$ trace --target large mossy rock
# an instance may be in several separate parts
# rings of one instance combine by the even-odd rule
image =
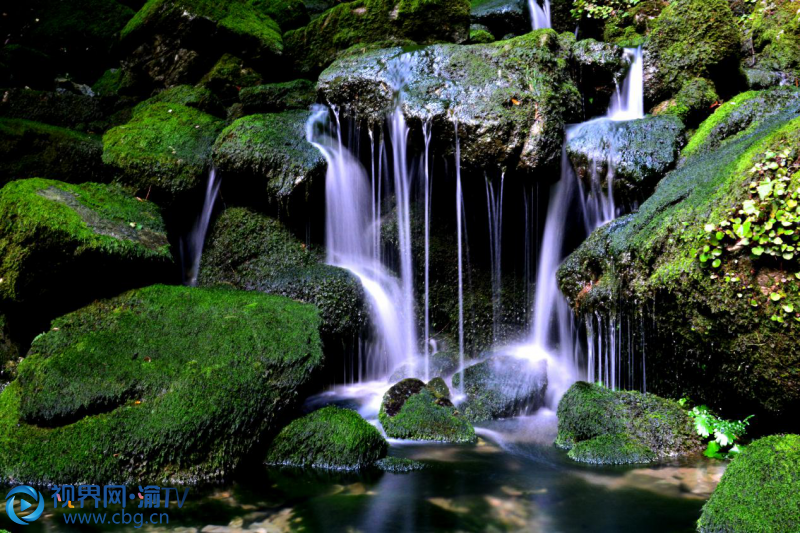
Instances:
[[[165,279],[173,262],[163,221],[158,207],[152,203],[139,201],[120,187],[91,183],[72,185],[53,180],[27,179],[7,183],[0,192],[0,303],[34,304],[46,302],[61,307],[72,298],[79,303],[101,296]]]
[[[397,72],[404,72],[401,109],[410,127],[420,132],[422,121],[432,121],[433,149],[441,153],[452,153],[457,122],[462,166],[482,168],[489,166],[528,171],[547,166],[555,167],[560,160],[564,125],[577,119],[580,109],[580,95],[567,67],[573,41],[569,37],[562,40],[551,30],[541,30],[505,41],[467,46],[435,45],[405,55],[401,47],[354,53],[339,60],[321,74],[317,89],[321,98],[340,107],[341,113],[381,125],[385,116],[394,109]]]
[[[388,448],[386,441],[378,430],[354,411],[333,406],[325,407],[292,422],[279,433],[271,443],[267,452],[265,462],[269,465],[279,465],[341,470],[355,470],[372,466],[379,460],[386,456]]]
[[[462,443],[471,443],[477,440],[473,426],[455,408],[451,402],[433,387],[428,387],[418,379],[409,378],[401,381],[390,388],[384,396],[379,414],[379,419],[386,434],[392,438]]]
[[[322,320],[321,329],[326,341],[332,338],[341,342],[354,341],[365,323],[367,315],[363,290],[358,280],[351,274],[343,269],[324,264],[324,257],[319,251],[312,251],[299,241],[277,220],[244,208],[228,208],[219,216],[209,234],[202,258],[199,280],[201,286],[224,284],[247,290],[253,290],[286,296],[298,300],[315,304],[320,310]]]
[[[356,0],[336,5],[304,27],[285,34],[286,52],[296,70],[303,74],[315,74],[331,64],[340,52],[353,46],[381,42],[413,41],[419,44],[429,44],[437,42],[463,42],[468,38],[470,21],[470,0],[401,0],[394,2],[387,0]]]
[[[524,359],[500,355],[468,367],[463,372],[463,391],[467,399],[458,406],[465,417],[473,423],[531,413],[543,405],[547,386],[547,366],[545,361],[535,363]],[[461,372],[453,376],[453,386],[458,389],[461,385]]]
[[[159,92],[144,102],[137,105],[136,109],[142,109],[154,103],[161,103],[176,104],[196,109],[202,112],[218,117],[225,117],[226,111],[219,99],[211,90],[206,87],[187,85],[179,85]]]
[[[793,262],[752,257],[747,246],[725,246],[718,264],[702,261],[707,225],[715,228],[755,195],[750,185],[760,176],[750,170],[770,152],[800,152],[800,93],[794,88],[782,88],[760,93],[748,93],[725,104],[702,124],[684,151],[686,161],[662,180],[652,196],[635,213],[600,228],[564,262],[557,275],[562,290],[579,316],[624,316],[643,324],[644,328],[632,328],[632,346],[645,346],[648,390],[671,397],[688,396],[721,410],[730,418],[741,418],[754,413],[765,423],[788,426],[787,416],[800,406],[798,375],[800,348],[796,341],[799,322],[789,312],[783,322],[784,309],[799,309],[800,280],[793,274],[799,270]]]
[[[143,195],[150,193],[152,198],[168,203],[200,186],[204,182],[211,163],[211,147],[225,124],[222,120],[187,106],[165,102],[155,102],[137,106],[130,122],[109,130],[103,137],[103,160],[117,180],[134,188]]]
[[[213,147],[213,162],[216,167],[230,177],[226,181],[226,188],[259,195],[266,195],[271,201],[284,201],[297,189],[309,185],[313,180],[324,176],[326,167],[322,154],[306,140],[305,124],[309,117],[309,110],[289,110],[283,112],[251,115],[238,119],[220,134]]]
[[[669,98],[680,90],[685,83],[696,77],[703,77],[714,81],[719,86],[729,89],[738,76],[738,62],[741,50],[741,35],[727,0],[675,0],[667,5],[653,23],[645,47],[645,93],[647,101],[654,104]]]
[[[526,10],[528,8],[522,0],[471,0],[471,20],[473,24],[478,24],[486,27],[495,38],[502,38],[510,34],[517,35],[529,32],[531,28],[531,22]]]
[[[749,20],[748,27],[754,56],[744,58],[743,65],[751,88],[764,88],[775,85],[792,84],[800,77],[800,16],[796,2],[789,0],[758,1]]]
[[[613,187],[621,198],[634,201],[647,197],[656,184],[672,167],[678,159],[683,142],[684,125],[677,117],[666,116],[627,121],[615,121],[607,119],[597,119],[568,129],[566,150],[570,161],[578,176],[588,184],[598,179],[605,190],[608,186],[607,180],[609,175],[613,176]]]
[[[102,159],[102,145],[99,138],[67,129],[24,120],[8,119],[0,118],[0,186],[12,180],[37,177],[56,179],[68,182],[103,181],[105,176]]]
[[[648,463],[659,458],[670,457],[697,451],[701,444],[692,419],[678,403],[652,394],[644,394],[633,391],[615,391],[596,384],[576,382],[559,401],[558,412],[558,433],[556,445],[569,451],[569,457],[577,461],[598,464]]]
[[[54,321],[51,330],[35,340],[14,381],[0,394],[0,474],[4,479],[45,484],[164,481],[179,482],[226,479],[241,460],[280,425],[301,398],[303,387],[322,362],[317,309],[288,299],[249,292],[155,285],[93,304]]]
[[[800,435],[790,434],[765,437],[753,442],[730,464],[710,499],[705,505],[698,526],[699,533],[752,532],[776,533],[800,530],[800,448]]]

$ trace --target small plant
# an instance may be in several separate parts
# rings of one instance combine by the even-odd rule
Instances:
[[[687,414],[694,419],[696,432],[703,438],[713,439],[708,442],[704,455],[721,460],[733,458],[743,450],[744,446],[736,443],[746,433],[746,429],[753,414],[740,421],[731,421],[719,418],[709,410],[706,405],[694,406]],[[678,401],[680,405],[685,407],[688,402],[686,397]]]
[[[601,20],[605,20],[614,17],[623,16],[627,16],[626,10],[638,4],[641,0],[574,0],[571,12],[573,19],[580,20],[586,18]]]

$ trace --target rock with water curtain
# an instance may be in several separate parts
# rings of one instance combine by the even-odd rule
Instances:
[[[325,160],[320,152],[306,140],[306,123],[310,115],[308,110],[295,109],[276,113],[250,115],[237,120],[223,131],[215,142],[212,155],[215,166],[228,175],[226,187],[243,194],[267,195],[270,200],[284,201],[296,190],[303,190],[316,179],[324,176],[326,168]]]
[[[296,71],[304,75],[317,73],[332,63],[340,52],[354,46],[370,48],[370,43],[391,43],[412,42],[420,44],[431,44],[437,42],[465,42],[469,36],[470,14],[469,0],[402,0],[395,2],[384,0],[357,0],[336,5],[304,27],[285,34],[286,52]]]
[[[386,434],[392,438],[463,443],[471,443],[477,440],[474,429],[468,420],[456,409],[448,398],[442,396],[437,387],[428,387],[418,379],[409,378],[401,381],[389,389],[384,396],[379,415],[379,419]]]
[[[640,200],[648,196],[657,183],[677,161],[684,139],[684,126],[679,118],[672,116],[661,116],[629,121],[616,121],[608,119],[598,119],[575,126],[568,130],[566,150],[570,161],[579,178],[590,187],[598,187],[606,191],[609,185],[608,180],[613,179],[613,187],[619,197],[629,201]]]
[[[791,0],[776,0],[769,2],[758,2],[751,16],[747,18],[745,23],[749,32],[750,45],[749,50],[752,54],[744,58],[742,63],[751,88],[760,89],[778,85],[793,84],[800,78],[800,20],[798,16],[798,6]]]
[[[467,419],[474,423],[531,413],[543,405],[547,386],[547,361],[532,362],[526,359],[500,355],[468,367],[463,372],[463,389],[466,399],[459,407]],[[461,389],[461,373],[456,373],[452,378],[454,387]]]
[[[701,446],[692,418],[677,402],[651,394],[644,394],[633,391],[615,391],[596,384],[577,382],[563,396],[558,407],[558,433],[556,445],[569,451],[569,457],[576,461],[597,464],[647,463],[657,459],[696,452]]]
[[[115,481],[183,483],[226,479],[257,444],[276,431],[302,398],[304,389],[323,360],[318,330],[319,314],[313,306],[255,292],[156,285],[95,303],[55,320],[49,331],[36,339],[19,369],[19,377],[0,394],[0,475],[32,482],[69,483],[78,480],[99,484]]]
[[[0,301],[5,306],[15,304],[33,308],[40,305],[40,316],[52,315],[54,309],[62,309],[126,289],[168,279],[173,260],[160,210],[154,203],[138,201],[129,191],[116,186],[91,183],[72,185],[54,180],[28,179],[9,182],[0,191]]]
[[[583,39],[572,44],[572,62],[580,92],[583,97],[585,116],[599,116],[605,113],[611,100],[616,94],[630,68],[630,61],[625,56],[623,49],[616,45],[592,39]],[[566,38],[563,34],[562,40]]]
[[[556,165],[560,159],[564,124],[577,118],[580,108],[580,98],[575,84],[566,67],[570,51],[570,39],[562,41],[553,30],[543,30],[505,41],[471,46],[434,45],[406,55],[401,48],[355,51],[339,60],[321,74],[317,89],[321,98],[339,107],[342,114],[380,125],[395,106],[394,90],[404,87],[400,108],[409,126],[419,131],[425,121],[432,122],[433,146],[437,153],[453,153],[456,125],[460,142],[461,165],[473,168],[503,167],[525,171]]]
[[[486,27],[489,32],[496,38],[502,38],[508,35],[519,35],[531,31],[531,23],[523,0],[471,0],[471,20],[473,24],[479,24]]]
[[[800,452],[800,435],[790,434],[769,436],[753,441],[727,468],[720,482],[708,502],[704,505],[702,515],[698,523],[698,532],[703,533],[715,533],[725,531],[760,531],[769,532],[794,531],[800,528]]]
[[[387,442],[378,430],[353,410],[332,406],[327,406],[292,422],[287,427],[283,428],[271,443],[267,451],[265,463],[271,465],[306,467],[334,470],[357,470],[373,466],[378,461],[386,456],[388,448]]]
[[[362,287],[358,280],[346,270],[324,264],[324,254],[319,250],[308,248],[277,220],[245,208],[228,208],[220,214],[209,233],[202,258],[198,282],[202,286],[221,285],[285,296],[301,301],[315,304],[321,310],[321,332],[326,342],[326,349],[331,351],[356,339],[364,326],[368,315]]]
[[[776,171],[793,177],[787,185],[789,191],[796,190],[797,170],[796,154],[800,148],[800,90],[789,87],[743,94],[718,108],[698,129],[683,152],[684,161],[661,181],[651,197],[639,207],[638,211],[601,228],[564,261],[558,273],[560,287],[579,316],[618,317],[632,337],[623,336],[618,355],[630,344],[637,356],[646,356],[647,390],[673,397],[687,396],[726,412],[733,419],[755,414],[763,423],[773,423],[777,428],[790,426],[786,418],[800,406],[800,388],[791,369],[800,366],[800,350],[797,339],[800,282],[795,251],[795,224],[783,215],[797,209],[774,198],[775,207],[749,208],[761,204],[758,182],[778,179]],[[770,222],[771,213],[784,218],[781,223]],[[750,229],[739,227],[750,216]],[[770,198],[767,187],[760,192]],[[789,157],[778,156],[788,150]]]
[[[109,130],[103,137],[103,160],[117,180],[136,189],[141,194],[165,203],[170,203],[202,185],[210,168],[212,144],[225,126],[222,120],[191,107],[162,101],[154,101],[136,107],[131,120],[127,123]]]

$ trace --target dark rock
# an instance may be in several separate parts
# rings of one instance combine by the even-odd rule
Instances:
[[[19,88],[30,87],[37,89],[52,89],[56,73],[56,68],[52,59],[46,54],[35,49],[17,44],[8,44],[0,48],[0,87],[10,88],[15,87]]]
[[[293,81],[243,88],[239,95],[243,108],[243,113],[247,114],[262,113],[272,113],[284,111],[290,109],[307,109],[316,101],[316,88],[313,82],[303,79],[293,80]]]
[[[241,59],[231,54],[224,54],[200,81],[201,85],[211,90],[225,102],[229,103],[237,99],[242,88],[255,86],[263,83],[261,75],[249,66]]]
[[[491,34],[499,37],[509,34],[520,35],[531,31],[531,23],[524,4],[523,0],[472,0],[471,9],[471,20],[473,24],[484,25]]]
[[[10,118],[24,119],[85,132],[100,132],[105,130],[107,118],[113,108],[110,101],[94,97],[67,93],[49,92],[21,89],[11,89],[4,92],[0,104],[0,116]]]

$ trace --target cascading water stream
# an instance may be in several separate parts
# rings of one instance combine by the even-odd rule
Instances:
[[[635,48],[625,48],[625,55],[630,64],[630,68],[621,88],[616,93],[612,100],[607,117],[612,120],[620,121],[640,119],[644,117],[644,64],[642,46]]]
[[[539,0],[528,0],[532,29],[535,30],[551,28],[551,17],[550,0],[543,0],[542,6],[539,4]]]
[[[186,275],[186,284],[190,286],[195,286],[197,285],[203,249],[211,217],[218,198],[221,181],[217,179],[217,173],[214,167],[210,171],[206,189],[202,211],[188,237],[186,244],[186,255],[189,261],[189,270]]]
[[[454,119],[455,143],[456,181],[456,209],[458,268],[458,293],[459,315],[458,331],[459,341],[459,365],[460,381],[459,392],[463,396],[464,382],[464,356],[465,352],[464,331],[464,305],[463,282],[463,216],[463,194],[461,180],[460,151],[460,142],[458,134],[458,123]]]
[[[501,296],[502,286],[502,271],[501,267],[502,243],[503,198],[505,178],[505,173],[501,173],[499,191],[495,192],[494,186],[488,176],[485,178],[489,232],[489,241],[491,272],[493,321],[493,339],[496,343],[499,339],[499,329],[502,312],[502,300]]]
[[[431,195],[431,181],[429,161],[429,154],[432,131],[432,123],[428,120],[423,123],[423,133],[425,148],[423,161],[424,171],[424,281],[424,347],[424,373],[425,381],[430,380],[430,355],[431,351],[430,326],[430,239]]]

